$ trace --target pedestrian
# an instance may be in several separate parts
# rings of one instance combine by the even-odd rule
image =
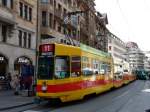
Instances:
[[[6,75],[7,87],[9,91],[11,88],[11,82],[12,80],[11,73],[9,73]]]
[[[32,83],[32,76],[28,76],[24,77],[24,80],[25,88],[28,92],[28,96],[30,96],[31,87]]]
[[[24,86],[24,81],[22,75],[19,76],[20,89],[20,90],[24,90],[25,89]]]
[[[14,90],[14,94],[17,95],[19,95],[19,89],[20,85],[19,82],[19,78],[18,74],[15,74],[12,78],[11,84]]]

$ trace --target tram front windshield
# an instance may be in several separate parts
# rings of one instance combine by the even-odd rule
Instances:
[[[54,58],[52,57],[39,57],[38,64],[38,79],[45,79],[49,80],[53,78],[54,68]]]

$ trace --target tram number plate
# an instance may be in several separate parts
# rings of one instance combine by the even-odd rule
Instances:
[[[41,53],[42,56],[48,56],[46,55],[50,56],[53,55],[53,52],[44,52],[46,53]]]

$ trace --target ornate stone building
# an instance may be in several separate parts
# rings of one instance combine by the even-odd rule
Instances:
[[[35,59],[36,43],[36,39],[37,15],[37,0],[0,0],[0,76],[2,76],[8,73],[9,72],[11,72],[11,74],[19,73],[20,71],[20,65],[24,63],[28,63],[34,65],[35,65]]]
[[[39,43],[56,42],[60,43],[77,45],[78,46],[80,42],[95,48],[105,51],[107,51],[107,31],[106,24],[108,23],[107,16],[99,13],[98,16],[96,13],[94,0],[40,0],[39,7],[39,22],[38,22],[40,27],[39,30]],[[83,11],[82,13],[78,13],[74,14],[72,12],[76,12],[79,11]],[[96,33],[101,33],[102,31],[103,35],[99,35]],[[69,14],[69,13],[71,13],[73,14]]]

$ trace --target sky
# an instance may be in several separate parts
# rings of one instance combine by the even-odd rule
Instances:
[[[136,42],[141,50],[146,51],[150,51],[150,0],[95,0],[96,6],[96,10],[102,13],[107,13],[109,25],[108,23],[107,28],[114,34],[118,37],[125,42],[132,41]]]

